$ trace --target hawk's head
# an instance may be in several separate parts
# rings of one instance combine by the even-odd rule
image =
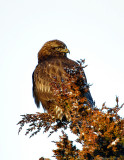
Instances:
[[[54,57],[58,56],[60,57],[64,56],[65,57],[68,52],[69,54],[69,49],[68,51],[67,47],[62,41],[58,40],[52,40],[47,42],[46,42],[41,49],[38,54],[38,62],[39,62],[49,57]]]

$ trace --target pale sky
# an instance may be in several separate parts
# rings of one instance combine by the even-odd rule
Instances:
[[[85,59],[86,63],[88,66],[85,70],[88,82],[93,85],[90,88],[92,96],[95,101],[97,106],[100,108],[105,101],[106,105],[112,107],[115,105],[115,99],[116,95],[119,96],[120,104],[124,103],[124,33],[124,0],[53,0],[20,0],[22,1],[14,0],[0,0],[0,71],[1,75],[0,82],[0,95],[1,99],[0,104],[1,109],[0,124],[1,128],[0,137],[0,160],[6,160],[10,159],[15,160],[37,160],[42,156],[43,156],[53,159],[51,149],[53,148],[54,144],[50,142],[52,139],[57,140],[58,134],[50,138],[41,132],[29,140],[29,136],[24,135],[26,127],[18,136],[18,129],[17,122],[21,119],[20,115],[28,113],[33,113],[42,111],[42,109],[37,109],[32,96],[32,73],[37,63],[37,53],[46,41],[54,39],[58,39],[65,42],[71,53],[68,57],[74,60]],[[119,114],[124,117],[124,109]]]

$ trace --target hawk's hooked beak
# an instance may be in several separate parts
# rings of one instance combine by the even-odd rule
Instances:
[[[69,53],[70,55],[70,50],[69,52],[68,48],[64,48],[66,49],[61,49],[60,52],[65,53]]]
[[[66,52],[64,53],[69,53],[70,55],[70,52],[68,48],[65,49]]]

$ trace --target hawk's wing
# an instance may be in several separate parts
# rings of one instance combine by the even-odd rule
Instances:
[[[61,83],[61,80],[66,78],[66,74],[64,68],[65,67],[71,68],[75,65],[77,65],[77,63],[69,59],[65,58],[52,58],[50,59],[45,61],[37,65],[37,66],[33,74],[33,94],[37,107],[39,107],[40,103],[40,101],[44,100],[48,101],[50,100],[54,100],[53,90],[51,84],[50,84],[53,80],[53,79],[55,76],[58,82],[60,81]]]
[[[73,67],[80,66],[76,62],[64,57],[58,58],[53,58],[55,57],[45,60],[47,61],[42,61],[44,62],[38,64],[33,74],[33,94],[37,107],[39,107],[41,102],[44,107],[43,103],[47,101],[51,101],[54,100],[54,90],[51,84],[52,81],[53,83],[53,78],[56,78],[58,82],[62,83],[61,82],[63,78],[64,80],[66,77],[66,73],[65,69],[70,69],[68,70],[75,68]],[[84,95],[84,96],[88,97],[88,99],[92,101],[92,98],[90,92],[89,92]],[[83,82],[87,84],[87,81],[85,75],[84,76]]]

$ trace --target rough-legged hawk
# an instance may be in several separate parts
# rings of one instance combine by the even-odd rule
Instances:
[[[40,103],[41,103],[44,109],[50,114],[54,112],[54,115],[56,119],[60,119],[60,121],[63,117],[63,116],[67,117],[66,112],[67,111],[62,110],[57,101],[54,93],[55,89],[52,83],[55,79],[60,83],[65,83],[64,85],[66,86],[66,82],[63,80],[67,79],[67,74],[70,74],[67,72],[67,68],[69,70],[73,70],[75,66],[76,67],[80,66],[79,65],[78,63],[68,58],[67,57],[67,53],[69,53],[69,51],[67,48],[67,47],[62,41],[58,40],[52,40],[47,42],[46,42],[41,49],[38,54],[38,64],[35,69],[33,73],[33,96],[37,107],[40,107]],[[81,89],[81,93],[84,98],[85,96],[90,106],[93,106],[93,100],[88,87],[87,87],[88,91],[86,92],[83,91],[83,89]],[[82,79],[83,83],[77,85],[79,85],[83,88],[85,86],[88,86],[85,74],[84,73],[84,78]],[[84,86],[81,86],[83,84]],[[62,85],[58,86],[61,87],[61,86]]]

